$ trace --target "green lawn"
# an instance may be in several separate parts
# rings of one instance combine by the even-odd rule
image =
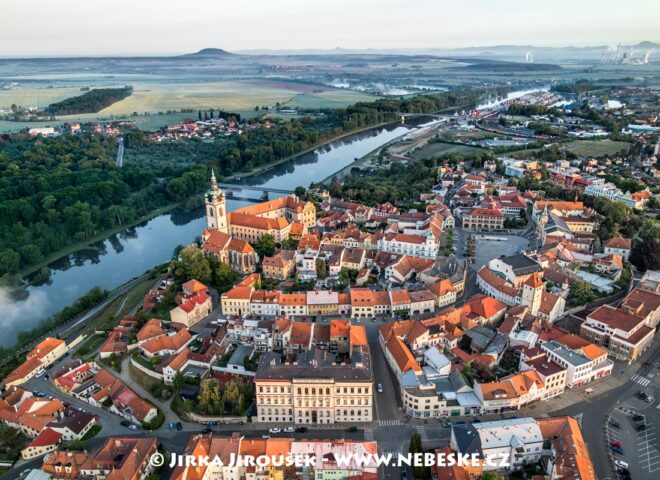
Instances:
[[[608,140],[581,140],[579,141],[571,142],[564,145],[564,148],[569,151],[580,157],[600,157],[608,155],[611,156],[623,150],[627,152],[630,147],[630,144],[626,142],[619,142]]]
[[[482,150],[482,148],[463,145],[449,144],[447,143],[435,142],[433,143],[429,143],[423,147],[411,153],[410,156],[416,159],[431,158],[450,153],[456,153],[471,154]]]

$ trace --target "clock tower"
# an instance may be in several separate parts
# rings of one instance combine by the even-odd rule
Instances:
[[[217,230],[229,234],[226,212],[226,200],[224,192],[218,187],[215,175],[212,168],[211,179],[211,188],[205,195],[205,201],[207,225],[207,229]]]

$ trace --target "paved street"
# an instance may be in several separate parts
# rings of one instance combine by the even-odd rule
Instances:
[[[616,432],[617,440],[612,437],[612,441],[625,441],[624,455],[616,458],[625,460],[630,466],[631,473],[633,480],[657,479],[660,465],[658,451],[660,446],[655,430],[650,430],[647,436],[634,436],[637,432],[632,429],[628,416],[616,408],[633,408],[647,416],[649,424],[655,426],[660,424],[660,410],[658,410],[658,396],[660,392],[657,378],[660,355],[657,338],[653,346],[640,361],[628,367],[617,364],[613,375],[626,382],[604,394],[587,398],[582,402],[551,413],[555,415],[582,415],[582,429],[598,478],[617,478],[609,448],[607,434],[616,430],[606,426],[607,419],[611,415],[620,420],[621,432]],[[653,403],[649,404],[634,397],[637,391],[644,391],[652,395],[655,399]],[[653,381],[643,388],[637,380],[640,376],[647,378],[654,377]],[[650,370],[639,366],[644,362],[648,362],[656,366]]]

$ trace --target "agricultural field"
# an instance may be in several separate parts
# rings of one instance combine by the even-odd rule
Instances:
[[[83,94],[79,87],[59,87],[49,88],[45,86],[18,86],[20,87],[9,89],[0,89],[0,110],[7,110],[14,104],[26,108],[37,108],[41,109],[46,107],[52,103],[58,102],[71,97],[78,96]]]
[[[318,91],[309,85],[290,82],[264,81],[229,81],[225,82],[158,84],[143,84],[135,85],[133,95],[101,111],[101,116],[149,112],[159,112],[184,108],[202,109],[213,108],[242,113],[254,110],[255,106],[273,106],[278,102],[288,106],[317,108],[322,107],[340,107],[363,100],[373,99],[373,97],[354,92],[330,89]]]
[[[482,150],[481,148],[469,146],[436,142],[426,144],[425,146],[414,151],[408,155],[415,159],[433,158],[444,154],[453,153],[471,154]]]
[[[285,107],[298,108],[343,108],[351,104],[364,101],[368,102],[378,98],[372,95],[364,94],[350,90],[338,89],[331,89],[319,92],[309,93],[302,93],[294,96],[292,99],[285,103]]]
[[[583,141],[577,141],[568,143],[564,145],[565,149],[573,153],[579,157],[600,157],[608,155],[615,155],[623,150],[626,151],[630,148],[630,144],[626,142],[619,142],[608,140],[585,140]]]
[[[186,82],[180,83],[146,83],[141,78],[139,82],[125,82],[134,87],[134,94],[96,113],[58,116],[56,121],[38,122],[18,122],[0,121],[0,133],[18,131],[25,128],[51,126],[58,126],[65,122],[129,119],[136,122],[139,128],[153,130],[189,117],[196,118],[196,113],[162,113],[187,108],[195,110],[211,108],[240,113],[246,119],[260,113],[254,110],[255,106],[274,106],[278,102],[288,108],[341,108],[360,101],[373,101],[374,96],[353,91],[305,83],[271,80],[226,81],[199,83]],[[65,87],[51,88],[41,85],[4,90],[0,90],[0,110],[9,108],[13,104],[29,107],[44,108],[52,103],[84,93],[77,87]]]

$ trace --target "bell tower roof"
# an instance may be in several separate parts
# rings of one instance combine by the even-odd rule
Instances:
[[[208,193],[209,197],[215,198],[223,196],[223,192],[222,189],[218,186],[216,177],[214,171],[213,167],[211,170],[211,187]]]

